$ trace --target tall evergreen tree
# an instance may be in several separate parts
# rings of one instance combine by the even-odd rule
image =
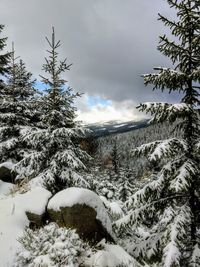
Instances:
[[[0,101],[0,161],[1,163],[5,161],[10,160],[16,163],[17,162],[22,159],[24,151],[24,146],[21,140],[21,133],[24,128],[30,125],[32,113],[30,105],[30,101],[33,96],[35,91],[33,88],[34,81],[31,79],[32,74],[26,71],[24,63],[22,61],[18,62],[18,57],[15,57],[14,44],[12,45],[12,51],[9,63],[9,71],[6,77],[7,78],[2,95]]]
[[[173,36],[175,36],[174,41],[169,40],[166,35],[160,37],[160,41],[158,50],[171,59],[174,68],[155,68],[156,73],[144,75],[145,85],[153,84],[155,89],[167,90],[171,92],[181,91],[183,97],[180,104],[159,103],[145,103],[140,105],[139,109],[147,112],[153,115],[152,122],[157,123],[168,121],[175,124],[174,129],[176,131],[181,129],[183,135],[179,137],[165,140],[159,140],[142,146],[134,150],[134,155],[147,155],[150,162],[158,163],[161,160],[165,159],[165,163],[161,170],[151,175],[150,180],[142,189],[135,193],[127,204],[131,211],[124,220],[118,222],[118,225],[132,225],[135,232],[135,246],[133,253],[135,256],[148,262],[149,266],[176,267],[195,267],[200,266],[200,171],[199,144],[200,130],[198,109],[200,102],[199,98],[200,66],[200,0],[167,0],[168,4],[177,11],[177,20],[173,21],[159,14],[159,20],[169,27]]]
[[[64,73],[70,69],[71,64],[67,64],[65,58],[62,62],[58,60],[58,49],[60,46],[60,41],[56,41],[55,36],[54,27],[51,38],[51,39],[46,38],[46,39],[51,50],[47,50],[49,57],[45,59],[45,64],[43,65],[43,69],[46,73],[47,77],[42,76],[42,81],[47,87],[45,94],[40,100],[41,120],[40,126],[38,130],[26,136],[25,140],[29,146],[33,149],[31,154],[30,154],[18,164],[18,170],[22,173],[18,177],[18,179],[22,179],[26,178],[30,179],[36,177],[42,180],[51,191],[56,192],[68,186],[77,185],[86,185],[86,181],[79,176],[79,171],[85,168],[83,161],[88,158],[88,154],[80,148],[79,139],[83,137],[86,131],[74,122],[75,114],[74,99],[80,95],[79,93],[74,94],[71,89],[67,84],[66,80],[62,77]]]

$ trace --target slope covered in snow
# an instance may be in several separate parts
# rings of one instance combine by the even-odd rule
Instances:
[[[26,211],[30,211],[38,214],[42,214],[45,210],[47,202],[51,195],[51,193],[43,188],[37,187],[23,194],[17,194],[14,196],[10,195],[0,199],[0,242],[1,246],[0,253],[0,267],[14,267],[14,260],[17,249],[20,247],[20,242],[19,244],[18,239],[22,234],[26,226],[28,226],[29,222],[26,216]],[[5,190],[7,190],[7,186],[4,185]]]
[[[89,136],[98,137],[110,135],[112,134],[123,133],[135,130],[136,129],[144,128],[144,127],[148,126],[148,119],[144,120],[136,121],[129,121],[124,123],[115,121],[108,122],[102,123],[95,123],[87,125],[86,124],[86,127],[93,131],[89,134]]]
[[[4,182],[0,180],[0,200],[9,194],[10,192],[14,186],[13,184]]]

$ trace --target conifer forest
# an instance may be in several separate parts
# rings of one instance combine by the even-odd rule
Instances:
[[[73,63],[73,55],[66,55],[66,45],[59,27],[49,25],[49,32],[43,32],[44,27],[36,29],[39,37],[41,32],[43,37],[40,54],[44,58],[38,74],[32,62],[36,62],[34,47],[25,47],[28,40],[24,31],[23,48],[19,49],[15,38],[17,34],[7,22],[0,21],[0,267],[200,267],[200,0],[175,0],[117,1],[110,6],[119,5],[122,9],[118,30],[113,35],[119,34],[118,39],[125,43],[123,8],[129,3],[137,8],[143,2],[148,5],[143,17],[139,15],[134,21],[137,25],[129,25],[133,32],[129,34],[138,48],[145,57],[134,61],[135,70],[144,88],[134,92],[138,82],[131,81],[132,98],[127,95],[128,101],[116,100],[116,111],[111,110],[112,101],[105,97],[109,87],[105,82],[105,91],[96,98],[89,97],[84,88],[95,86],[89,83],[82,87],[73,86],[77,77],[71,71],[82,69],[77,60]],[[127,67],[119,67],[121,74],[114,72],[117,58],[111,60],[111,55],[101,52],[101,42],[96,42],[95,51],[101,55],[98,59],[98,67],[109,81],[115,80],[116,87],[111,89],[118,98],[117,84],[123,71],[128,81],[128,67],[133,53],[128,50]],[[138,41],[141,22],[149,24],[150,8],[155,11],[160,10],[157,17],[151,17],[152,31],[158,31],[157,42],[151,41],[151,35],[146,27],[143,33],[145,40],[150,39],[151,46],[145,52],[142,42],[139,48]],[[92,16],[85,16],[89,22],[89,28],[93,34],[91,40],[103,31],[106,42],[110,39],[106,34],[114,30],[115,12],[107,13],[110,19],[105,28],[99,29],[92,25]],[[94,79],[98,80],[94,69],[95,59],[91,49],[91,54],[85,55],[80,60],[88,59],[88,67]],[[77,43],[73,43],[73,51],[88,45],[90,51],[90,39],[85,44],[77,31],[71,34],[77,38]],[[103,3],[110,5],[105,1],[93,0],[97,8],[92,10],[101,25],[100,12]],[[65,7],[70,7],[70,2],[57,3],[60,14],[56,19],[61,19]],[[104,121],[98,120],[97,107],[100,111],[105,110]],[[128,116],[123,121],[119,118],[110,120],[114,113]],[[123,103],[133,103],[129,113],[125,113]],[[48,17],[51,4],[44,9],[43,20]],[[29,52],[30,62],[23,60],[23,50]],[[81,105],[87,97],[89,105],[85,113]],[[106,63],[110,60],[114,71],[108,73]],[[121,89],[119,98],[125,98],[126,91]],[[80,80],[86,76],[86,69],[81,71]],[[164,65],[158,67],[157,58],[161,58]],[[112,53],[120,43],[113,42]],[[150,56],[156,48],[156,57]],[[131,115],[132,108],[137,119]],[[77,13],[72,23],[78,19]],[[123,36],[119,35],[122,26]],[[139,61],[146,62],[142,67]],[[92,122],[88,118],[96,118]]]

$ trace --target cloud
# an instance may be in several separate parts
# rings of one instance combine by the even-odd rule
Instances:
[[[138,112],[136,109],[136,104],[131,100],[127,100],[118,102],[114,101],[105,101],[105,102],[101,100],[102,104],[98,103],[92,105],[88,105],[88,100],[91,97],[86,95],[82,98],[81,102],[79,99],[79,105],[82,108],[77,111],[77,120],[88,124],[96,122],[116,121],[123,122],[132,121],[136,121],[146,117],[146,115]]]
[[[165,99],[172,101],[178,96],[159,93],[152,93],[151,87],[145,88],[140,74],[151,72],[153,67],[158,65],[169,66],[170,62],[156,50],[159,35],[165,32],[163,25],[157,21],[157,13],[160,12],[166,15],[171,14],[165,0],[128,0],[124,1],[118,0],[41,0],[0,0],[1,7],[0,11],[1,23],[6,25],[4,33],[9,37],[8,48],[11,48],[11,41],[15,42],[16,51],[27,64],[28,67],[37,78],[41,72],[41,67],[45,59],[47,46],[44,36],[51,36],[51,26],[55,27],[57,38],[61,39],[60,57],[67,57],[69,63],[73,62],[72,68],[65,76],[75,90],[90,95],[97,95],[102,98],[108,99],[118,104],[121,109],[121,104],[131,99],[135,103],[154,100],[157,101]]]

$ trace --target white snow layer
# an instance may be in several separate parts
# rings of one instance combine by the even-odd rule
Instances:
[[[8,195],[14,186],[14,184],[4,182],[0,180],[0,199],[4,198],[7,194]]]
[[[24,228],[30,224],[25,213],[26,211],[30,211],[37,214],[42,214],[45,210],[46,205],[49,198],[50,198],[51,194],[50,192],[43,188],[37,187],[23,194],[18,194],[14,196],[8,196],[0,199],[0,267],[13,267],[14,265],[15,254],[20,246],[20,244],[17,240],[23,234]]]
[[[48,208],[57,211],[61,209],[59,208],[66,207],[71,207],[77,204],[85,204],[94,209],[97,213],[97,217],[96,217],[102,224],[108,232],[108,233],[112,234],[112,228],[110,219],[104,206],[103,203],[96,193],[95,193],[90,190],[81,188],[72,187],[66,189],[59,192],[49,201]]]
[[[109,244],[103,243],[105,244],[100,244],[104,242],[102,240],[99,244],[103,246],[103,249],[95,253],[87,262],[88,266],[101,267],[117,267],[121,265],[128,267],[137,267],[141,266],[121,247],[117,245]]]
[[[115,128],[119,128],[127,125],[126,123],[124,124],[116,125],[112,126]]]

